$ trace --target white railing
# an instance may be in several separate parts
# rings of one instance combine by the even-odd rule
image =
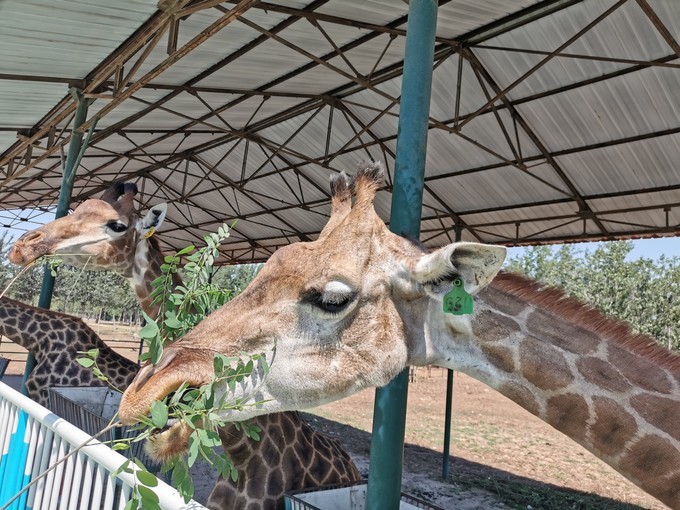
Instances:
[[[135,481],[135,475],[123,472],[114,478],[109,475],[116,470],[126,461],[124,457],[98,441],[94,440],[41,479],[11,503],[6,505],[21,489],[76,448],[88,440],[89,435],[0,381],[0,509],[11,510],[37,509],[54,510],[91,509],[111,510],[123,509],[130,497]],[[192,500],[186,505],[177,491],[160,480],[158,486],[151,489],[158,495],[161,508],[166,510],[201,509],[206,508]]]

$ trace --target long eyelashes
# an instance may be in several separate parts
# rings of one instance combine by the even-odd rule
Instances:
[[[309,292],[303,297],[303,301],[308,303],[326,313],[332,315],[336,315],[344,311],[352,301],[355,296],[351,294],[345,295],[331,294],[333,295],[325,295],[320,292]]]
[[[106,225],[106,227],[114,232],[119,233],[121,233],[127,230],[128,226],[123,223],[113,220],[114,221],[109,221]]]

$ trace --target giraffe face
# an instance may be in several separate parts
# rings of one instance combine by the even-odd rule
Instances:
[[[86,267],[92,270],[114,270],[124,273],[129,272],[137,242],[151,228],[157,228],[166,216],[167,204],[156,205],[143,219],[135,210],[133,200],[137,187],[129,184],[117,184],[105,192],[101,199],[91,199],[84,202],[69,215],[51,222],[22,236],[12,247],[9,256],[11,262],[20,265],[27,265],[43,255],[58,255],[65,263],[78,267]]]
[[[240,352],[266,354],[272,367],[265,378],[258,370],[247,383],[237,388],[235,397],[245,399],[243,409],[223,412],[225,419],[240,421],[259,414],[312,407],[347,396],[364,388],[384,385],[400,372],[415,355],[425,359],[429,354],[422,351],[423,321],[435,308],[441,316],[442,294],[452,286],[453,277],[462,277],[470,293],[488,283],[499,269],[504,257],[505,248],[469,243],[460,243],[426,254],[421,247],[390,232],[372,208],[372,194],[367,202],[368,184],[358,179],[355,206],[343,219],[332,218],[333,230],[323,232],[317,241],[290,245],[277,251],[243,293],[207,318],[183,338],[168,347],[159,365],[145,367],[124,395],[120,408],[120,418],[129,423],[146,414],[152,402],[163,398],[185,382],[197,386],[209,382],[213,374],[213,357],[215,353],[236,357]]]

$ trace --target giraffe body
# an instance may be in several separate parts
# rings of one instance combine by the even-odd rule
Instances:
[[[139,369],[136,364],[112,350],[103,342],[95,332],[80,319],[72,316],[38,308],[4,297],[0,301],[0,334],[32,352],[36,360],[36,366],[27,379],[26,384],[29,396],[41,405],[48,407],[48,387],[53,386],[106,386],[106,383],[96,378],[91,370],[80,365],[75,359],[83,356],[77,352],[84,352],[95,348],[99,349],[98,366],[114,386],[121,389],[127,388]]]
[[[223,447],[240,475],[236,483],[220,477],[208,500],[208,507],[216,509],[279,510],[284,508],[283,494],[287,491],[327,484],[339,484],[361,480],[361,476],[348,454],[338,442],[312,429],[296,411],[254,417],[254,424],[262,429],[260,442],[250,441],[235,425],[227,425],[219,431]],[[69,264],[94,270],[113,270],[128,278],[145,312],[153,318],[158,314],[158,306],[151,303],[151,282],[160,275],[163,256],[156,236],[150,235],[162,222],[168,209],[166,204],[155,205],[145,216],[138,215],[133,203],[136,187],[130,184],[115,184],[99,199],[90,199],[75,209],[73,213],[26,234],[16,242],[10,253],[10,261],[23,265],[44,254],[58,254]],[[148,445],[149,454],[162,461],[185,452],[190,430],[186,427],[173,431],[167,441],[151,440]],[[174,274],[176,285],[180,279]]]

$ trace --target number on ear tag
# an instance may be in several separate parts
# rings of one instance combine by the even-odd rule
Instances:
[[[153,226],[152,225],[146,233],[145,233],[143,237],[146,239],[147,239],[153,236],[155,232],[155,227]]]
[[[473,313],[473,299],[471,295],[465,291],[462,280],[458,278],[453,281],[453,289],[443,297],[443,312],[455,315],[464,315]]]

